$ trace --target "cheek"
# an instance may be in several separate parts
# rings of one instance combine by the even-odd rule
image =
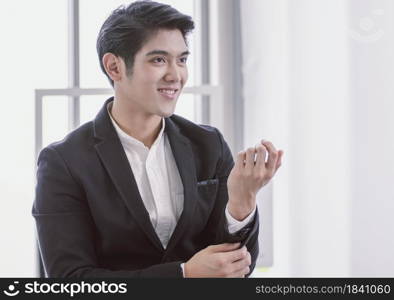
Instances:
[[[148,85],[157,85],[158,82],[162,81],[166,74],[165,70],[160,68],[153,68],[149,70],[148,69],[144,76],[145,80],[145,83]]]
[[[184,82],[186,82],[188,78],[188,70],[189,69],[185,68],[182,73],[182,77]]]
[[[157,83],[158,79],[159,81],[162,76],[164,76],[164,71],[159,68],[152,66],[148,64],[137,64],[134,70],[135,83],[140,87],[143,86],[148,86]]]

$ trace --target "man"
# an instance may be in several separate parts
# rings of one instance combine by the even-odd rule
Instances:
[[[187,79],[187,58],[189,53],[185,36],[195,27],[192,20],[169,6],[149,1],[138,1],[114,11],[103,24],[98,37],[97,46],[101,67],[114,89],[114,96],[109,99],[93,121],[83,125],[68,135],[64,140],[50,145],[41,151],[38,162],[36,197],[32,212],[36,220],[41,255],[47,275],[51,277],[245,277],[253,271],[258,253],[258,215],[256,207],[256,192],[270,180],[280,165],[283,151],[277,151],[271,143],[265,142],[238,154],[235,166],[228,146],[218,130],[209,126],[200,126],[173,114],[177,99]],[[269,158],[265,163],[267,151]]]

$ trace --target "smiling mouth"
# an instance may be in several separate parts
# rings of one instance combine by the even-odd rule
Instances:
[[[159,93],[166,97],[166,98],[173,99],[174,99],[175,96],[179,90],[180,89],[166,89],[162,88],[164,89],[158,89]]]
[[[179,90],[177,89],[158,89],[159,92],[164,93],[170,95],[176,94],[175,93]]]

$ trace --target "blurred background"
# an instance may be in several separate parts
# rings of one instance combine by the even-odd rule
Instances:
[[[239,151],[266,139],[285,152],[283,164],[273,180],[257,194],[261,220],[260,255],[253,277],[394,277],[394,186],[392,182],[394,175],[394,118],[394,2],[390,0],[168,0],[162,1],[193,17],[197,28],[188,40],[192,55],[189,61],[190,78],[185,92],[178,101],[177,113],[195,122],[214,125],[222,131],[234,155]],[[2,107],[0,121],[1,144],[0,151],[0,277],[39,277],[39,269],[34,220],[31,214],[35,185],[35,163],[37,152],[41,147],[61,138],[72,128],[93,118],[111,93],[110,86],[100,69],[95,47],[96,38],[101,25],[113,9],[128,2],[117,0],[13,0],[0,1],[0,42]]]

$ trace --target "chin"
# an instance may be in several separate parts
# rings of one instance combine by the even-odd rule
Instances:
[[[162,117],[167,118],[173,115],[175,111],[175,106],[174,108],[162,110],[159,110],[157,114],[158,115]]]
[[[170,112],[163,112],[159,115],[162,117],[167,118],[173,115],[174,113],[174,111]]]

